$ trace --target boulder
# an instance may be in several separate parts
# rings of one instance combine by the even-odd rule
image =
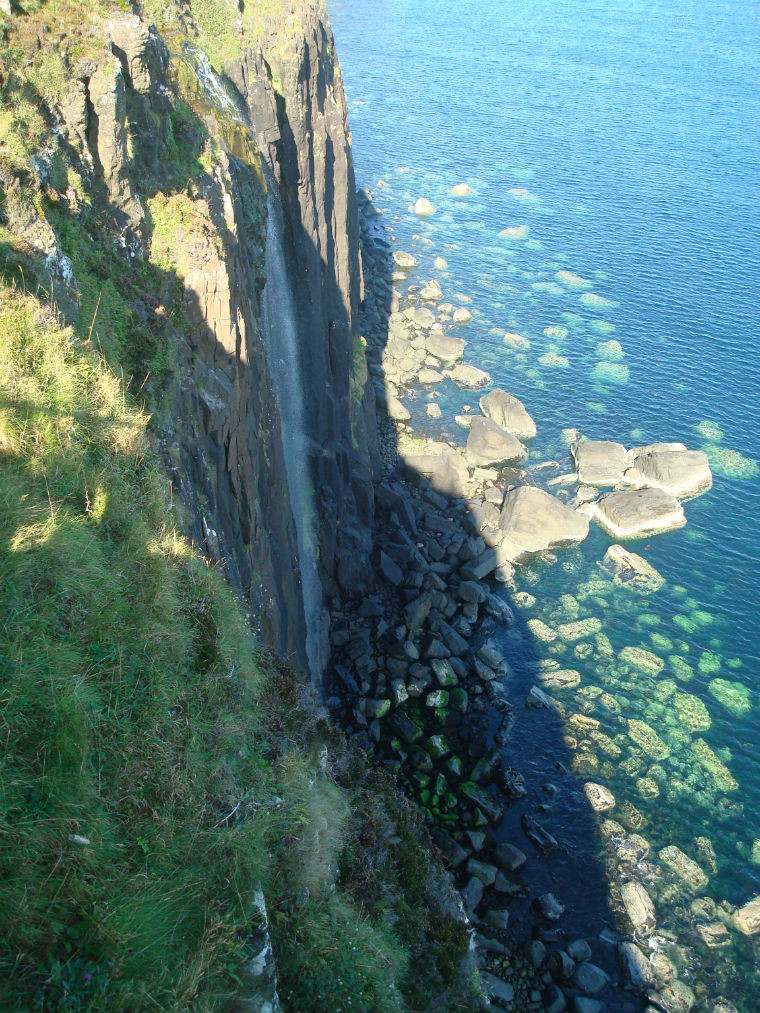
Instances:
[[[472,313],[464,307],[459,307],[454,311],[452,320],[456,324],[462,324],[470,322],[472,319]]]
[[[465,452],[465,459],[470,467],[500,465],[522,461],[527,457],[527,452],[516,436],[504,429],[488,418],[474,417],[470,427]]]
[[[387,412],[391,420],[399,422],[405,422],[410,420],[411,416],[409,412],[400,400],[394,396],[389,395],[386,402]]]
[[[590,995],[595,995],[602,991],[607,985],[609,981],[607,973],[592,962],[586,961],[577,966],[574,977],[575,984],[581,991]]]
[[[519,438],[524,439],[530,439],[536,436],[536,425],[519,399],[498,388],[496,388],[480,399],[480,409],[483,415]]]
[[[580,542],[587,536],[589,528],[588,518],[572,509],[543,490],[528,486],[523,486],[511,490],[506,494],[499,522],[501,528],[512,542],[525,552],[537,552],[556,546]]]
[[[734,911],[733,916],[734,923],[741,933],[750,936],[760,933],[760,894],[751,900],[746,904]]]
[[[432,310],[426,307],[413,307],[404,311],[404,316],[417,327],[426,330],[432,327],[435,322],[435,315]]]
[[[426,217],[435,213],[435,208],[430,201],[423,197],[420,197],[415,203],[413,207],[414,213],[422,217]]]
[[[433,332],[426,337],[426,349],[430,355],[447,365],[452,365],[462,357],[465,345],[464,339],[458,338],[453,338],[437,332]]]
[[[503,1003],[512,1003],[515,997],[515,992],[512,985],[493,975],[485,971],[481,971],[480,978],[490,999]]]
[[[427,367],[420,370],[417,379],[420,384],[437,384],[442,382],[445,378],[443,374],[432,368]]]
[[[494,853],[495,860],[507,871],[514,872],[521,868],[527,861],[526,855],[520,849],[506,842],[497,846]]]
[[[614,538],[638,538],[681,527],[687,524],[683,508],[676,498],[661,489],[638,489],[609,492],[605,494],[595,503],[587,505],[591,514],[602,528]]]
[[[583,785],[583,792],[591,808],[596,812],[603,812],[612,809],[616,805],[614,796],[606,787],[592,782],[588,782]]]
[[[393,259],[396,266],[403,270],[408,270],[417,266],[418,262],[414,256],[404,251],[399,250],[393,252]]]
[[[615,544],[608,548],[602,561],[599,565],[604,569],[613,574],[613,579],[616,584],[643,594],[655,592],[661,588],[664,583],[664,578],[646,559],[628,550],[619,544]]]
[[[575,443],[571,449],[579,482],[586,485],[597,486],[613,486],[622,481],[628,464],[628,457],[626,449],[622,444],[610,441],[599,441],[583,440]]]
[[[412,478],[426,482],[437,492],[451,496],[461,496],[465,485],[470,478],[464,457],[452,448],[443,445],[445,449],[441,453],[439,447],[426,447],[431,452],[420,454],[401,453],[404,463],[412,474]]]
[[[448,374],[451,380],[458,386],[468,389],[477,389],[489,383],[491,379],[490,375],[485,371],[473,366],[464,364],[459,364],[452,369]]]
[[[636,881],[630,881],[623,884],[621,891],[622,897],[626,912],[634,928],[635,932],[642,936],[647,936],[651,934],[656,926],[656,915],[654,905],[649,895],[643,885]]]
[[[669,846],[660,850],[659,855],[660,859],[673,870],[678,877],[692,890],[700,892],[708,885],[708,877],[704,872],[701,867],[676,846]]]
[[[634,480],[637,485],[660,489],[678,498],[688,498],[699,495],[712,486],[712,476],[707,455],[704,451],[690,451],[682,444],[654,444],[649,446],[635,448],[631,451],[632,465],[627,476],[627,480]]]
[[[654,984],[654,974],[649,960],[632,941],[624,941],[619,944],[618,950],[621,962],[627,977],[633,987],[638,989],[642,989]]]

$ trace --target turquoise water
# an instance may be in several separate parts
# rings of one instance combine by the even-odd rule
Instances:
[[[369,187],[398,248],[412,251],[421,263],[411,280],[438,278],[447,300],[464,293],[475,319],[455,332],[468,340],[464,360],[489,370],[494,383],[521,398],[539,426],[529,463],[566,458],[565,427],[628,445],[670,439],[708,450],[714,470],[713,490],[686,505],[687,527],[628,547],[645,555],[667,580],[658,594],[638,598],[605,581],[597,565],[611,541],[596,528],[581,548],[519,572],[516,587],[537,597],[523,619],[540,618],[554,627],[576,617],[599,617],[613,654],[595,639],[537,646],[581,674],[581,686],[556,694],[567,712],[566,741],[577,774],[603,783],[641,812],[652,865],[641,874],[657,905],[660,945],[699,994],[698,1009],[710,1011],[719,993],[749,1013],[760,1003],[759,947],[735,931],[726,910],[760,892],[760,698],[757,679],[760,584],[757,562],[760,437],[760,86],[756,68],[760,44],[760,3],[732,0],[668,2],[444,2],[440,0],[332,0],[329,6],[348,95],[358,185]],[[699,862],[710,880],[704,894],[718,906],[697,902],[657,857],[671,843]],[[447,384],[439,390],[443,417],[437,429],[464,443],[452,416],[478,397]],[[645,647],[665,663],[657,675],[634,670],[618,655],[626,646]],[[542,726],[527,711],[518,723],[514,749],[541,747]],[[665,744],[651,757],[631,735],[628,718],[648,723]],[[730,928],[726,945],[706,947],[698,926],[722,921]],[[578,733],[571,716],[581,713],[599,720],[596,739]],[[427,427],[424,394],[409,403],[415,428]],[[422,220],[408,210],[419,196],[432,201],[436,213]],[[464,181],[472,192],[456,199],[449,188]],[[527,339],[519,345],[504,342],[504,331]],[[446,270],[433,269],[437,255],[448,261]],[[610,882],[619,874],[610,857]],[[573,840],[571,815],[564,836]]]

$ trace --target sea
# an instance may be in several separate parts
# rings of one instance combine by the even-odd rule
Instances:
[[[760,359],[760,3],[752,0],[387,0],[327,0],[348,99],[357,185],[370,191],[388,238],[420,260],[411,282],[437,278],[446,299],[468,308],[474,318],[450,333],[466,338],[465,361],[488,371],[493,384],[520,398],[538,425],[527,466],[557,461],[561,469],[534,472],[538,485],[567,470],[568,446],[577,435],[635,445],[674,440],[708,453],[714,478],[711,490],[684,504],[688,524],[678,530],[625,544],[658,570],[665,580],[659,591],[641,596],[614,584],[598,565],[612,541],[595,524],[583,545],[519,568],[509,599],[523,626],[537,618],[551,627],[589,618],[596,632],[583,639],[532,643],[530,666],[510,631],[496,631],[513,667],[512,696],[521,702],[539,665],[556,661],[581,673],[578,686],[554,691],[561,720],[519,706],[510,757],[534,792],[545,791],[545,825],[562,843],[566,861],[552,861],[545,882],[567,906],[574,933],[597,932],[600,913],[621,932],[631,931],[619,903],[619,884],[632,876],[643,882],[655,902],[658,929],[641,946],[694,990],[699,1011],[711,1012],[722,999],[743,1013],[760,1010],[760,940],[738,932],[730,912],[760,893]],[[447,381],[434,392],[418,388],[405,396],[414,429],[464,444],[467,434],[453,420],[479,397]],[[566,771],[579,782],[598,782],[613,792],[617,807],[597,817],[578,819],[580,791],[564,788]],[[635,831],[650,848],[634,868],[619,861],[617,842]],[[626,647],[640,647],[656,660],[640,670],[619,657]],[[673,869],[673,846],[698,865],[698,874]],[[411,210],[421,196],[436,210],[424,218]],[[443,411],[434,423],[424,411],[432,395]],[[517,824],[503,832],[528,851]]]

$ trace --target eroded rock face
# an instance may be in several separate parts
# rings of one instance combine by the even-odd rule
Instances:
[[[501,529],[510,540],[526,552],[537,552],[555,546],[580,542],[587,536],[589,528],[588,518],[567,506],[559,500],[542,490],[527,485],[509,491],[505,498],[499,521]]]
[[[176,367],[161,398],[167,409],[163,454],[188,511],[191,537],[226,567],[231,580],[248,598],[266,644],[306,668],[298,554],[284,461],[281,420],[289,407],[277,404],[262,329],[262,296],[267,229],[267,170],[282,196],[285,257],[295,304],[301,376],[309,379],[304,405],[308,478],[315,493],[314,510],[322,584],[358,590],[370,574],[374,393],[359,365],[357,311],[362,292],[358,216],[344,96],[331,33],[321,5],[297,1],[287,22],[277,14],[263,34],[261,50],[250,50],[226,69],[242,100],[234,115],[205,95],[201,77],[182,56],[170,65],[168,50],[154,29],[136,15],[114,11],[107,24],[108,45],[101,58],[81,61],[61,102],[61,129],[79,155],[99,210],[120,230],[125,259],[144,256],[152,240],[144,205],[146,185],[163,200],[163,180],[177,169],[166,162],[172,110],[177,92],[216,138],[223,152],[188,198],[194,222],[173,241],[171,256],[182,284],[181,307],[189,325],[181,329],[163,317],[161,338],[176,351]],[[275,101],[271,75],[278,75],[282,101]]]
[[[352,396],[354,345],[358,332],[358,306],[364,292],[359,253],[359,216],[347,118],[347,105],[331,29],[321,5],[298,1],[296,19],[277,18],[268,25],[261,48],[267,67],[279,80],[277,162],[273,166],[281,191],[300,334],[301,371],[314,395],[307,398],[307,434],[314,451],[310,461],[313,485],[318,492],[317,511],[319,551],[324,581],[357,594],[368,579],[373,508],[372,477],[375,432],[374,401],[369,383],[357,396]],[[248,104],[254,129],[258,129],[258,108]]]

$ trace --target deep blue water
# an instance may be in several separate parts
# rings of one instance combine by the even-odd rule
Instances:
[[[466,293],[475,319],[457,332],[468,340],[465,360],[489,370],[496,384],[521,398],[539,426],[530,463],[566,456],[561,429],[575,426],[590,438],[617,439],[629,446],[656,440],[680,440],[693,448],[709,445],[715,485],[705,496],[686,504],[687,527],[649,540],[643,553],[667,580],[662,592],[636,601],[609,588],[595,596],[587,587],[610,540],[597,530],[581,549],[561,556],[558,565],[530,568],[516,583],[538,600],[524,615],[565,622],[560,595],[575,595],[582,617],[599,614],[616,653],[626,645],[645,646],[667,662],[659,676],[627,680],[618,666],[575,656],[573,644],[559,649],[562,662],[578,669],[590,694],[560,698],[571,713],[583,706],[623,751],[616,759],[600,755],[596,778],[643,811],[653,854],[671,842],[698,859],[695,837],[709,837],[717,856],[706,893],[717,903],[739,904],[760,891],[760,755],[758,516],[760,512],[760,363],[760,3],[753,0],[586,2],[579,0],[466,0],[455,5],[439,0],[332,0],[328,3],[348,95],[358,185],[369,187],[397,244],[421,260],[413,281],[437,276],[446,297]],[[654,879],[659,924],[677,936],[685,978],[705,989],[699,1009],[709,1010],[720,989],[747,1013],[759,1004],[758,947],[731,930],[731,943],[717,952],[701,947],[688,904]],[[626,717],[648,721],[668,743],[672,755],[660,763],[622,764],[638,754],[626,735]],[[621,343],[628,379],[601,381],[591,372],[600,360],[599,344],[613,339]],[[440,392],[442,431],[464,443],[452,415],[478,398],[447,384]],[[698,738],[716,752],[738,785],[728,791],[695,761],[690,742]],[[690,694],[704,703],[711,725],[684,732],[674,694]],[[749,689],[749,708],[737,711],[716,698],[716,677]],[[558,269],[580,274],[609,305],[593,306],[555,276]],[[433,202],[437,213],[420,220],[408,208],[421,195]],[[661,789],[656,800],[642,795],[639,780],[651,774]],[[503,331],[520,333],[531,345],[518,351],[501,340]],[[415,426],[429,426],[422,397],[410,404]],[[528,225],[528,238],[500,238],[500,229]],[[449,188],[464,181],[472,188],[467,198],[453,198]],[[614,712],[597,704],[602,691],[620,700]],[[667,659],[682,657],[695,674],[689,679]],[[449,263],[446,271],[433,270],[439,254]],[[540,732],[526,724],[532,743]]]

